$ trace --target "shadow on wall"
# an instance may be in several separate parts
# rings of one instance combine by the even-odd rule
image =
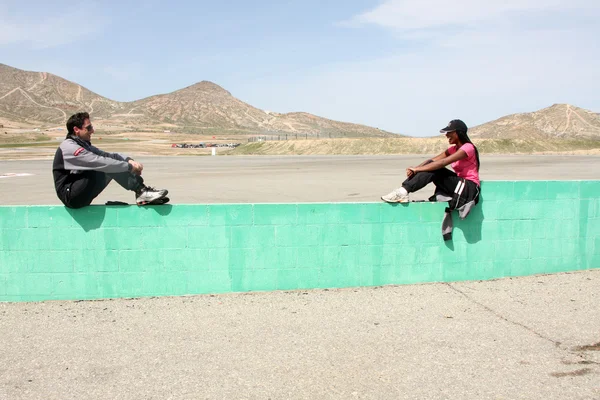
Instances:
[[[463,220],[459,218],[457,212],[453,212],[454,228],[453,237],[456,233],[456,230],[460,230],[463,234],[467,243],[474,244],[482,240],[482,229],[484,218],[483,208],[484,200],[482,196],[480,196],[480,201],[470,212],[468,216]],[[455,249],[451,240],[445,242],[446,246],[452,250]]]
[[[139,205],[125,205],[112,206],[98,205],[93,205],[78,209],[65,208],[72,217],[81,227],[86,232],[98,229],[102,227],[105,217],[107,208],[116,208],[139,207]],[[171,213],[173,206],[171,205],[163,205],[155,206],[150,205],[148,206],[141,206],[142,207],[151,209],[162,216],[166,216]]]

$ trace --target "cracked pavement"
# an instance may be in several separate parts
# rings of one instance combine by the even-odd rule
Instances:
[[[330,398],[395,399],[599,399],[600,391],[600,270],[474,282],[444,283],[364,288],[192,296],[175,298],[0,304],[0,399],[282,399]]]

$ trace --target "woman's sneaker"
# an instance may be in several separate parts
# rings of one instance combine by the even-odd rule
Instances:
[[[409,195],[405,188],[401,186],[401,188],[395,190],[386,195],[382,196],[381,199],[386,202],[391,203],[405,203],[409,202]]]
[[[161,200],[168,194],[168,190],[164,189],[155,189],[151,187],[145,187],[136,193],[136,201],[137,205],[144,205],[157,203],[161,203]]]

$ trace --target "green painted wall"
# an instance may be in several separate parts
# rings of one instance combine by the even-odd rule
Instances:
[[[83,299],[321,288],[485,279],[596,268],[600,268],[600,181],[493,181],[482,183],[483,200],[463,222],[454,214],[455,228],[453,242],[444,242],[440,233],[445,203],[418,203],[390,205],[385,203],[168,205],[151,207],[124,206],[96,206],[75,210],[54,206],[0,207],[0,301],[32,301],[54,299]]]

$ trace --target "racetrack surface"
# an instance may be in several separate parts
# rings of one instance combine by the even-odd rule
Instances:
[[[144,165],[143,177],[149,185],[168,189],[172,204],[238,203],[354,202],[367,202],[380,201],[380,196],[400,186],[405,177],[405,167],[417,165],[425,159],[419,156],[248,156],[148,157],[139,159]],[[547,155],[539,156],[508,156],[488,155],[481,158],[481,180],[561,180],[600,179],[600,156]],[[50,204],[61,204],[55,195],[51,172],[52,160],[34,160],[30,161],[0,161],[0,175],[8,173],[29,173],[34,175],[0,179],[1,205]],[[114,182],[95,200],[94,204],[103,204],[109,200],[134,202],[134,196]],[[427,199],[433,193],[433,184],[412,196],[413,200]]]

